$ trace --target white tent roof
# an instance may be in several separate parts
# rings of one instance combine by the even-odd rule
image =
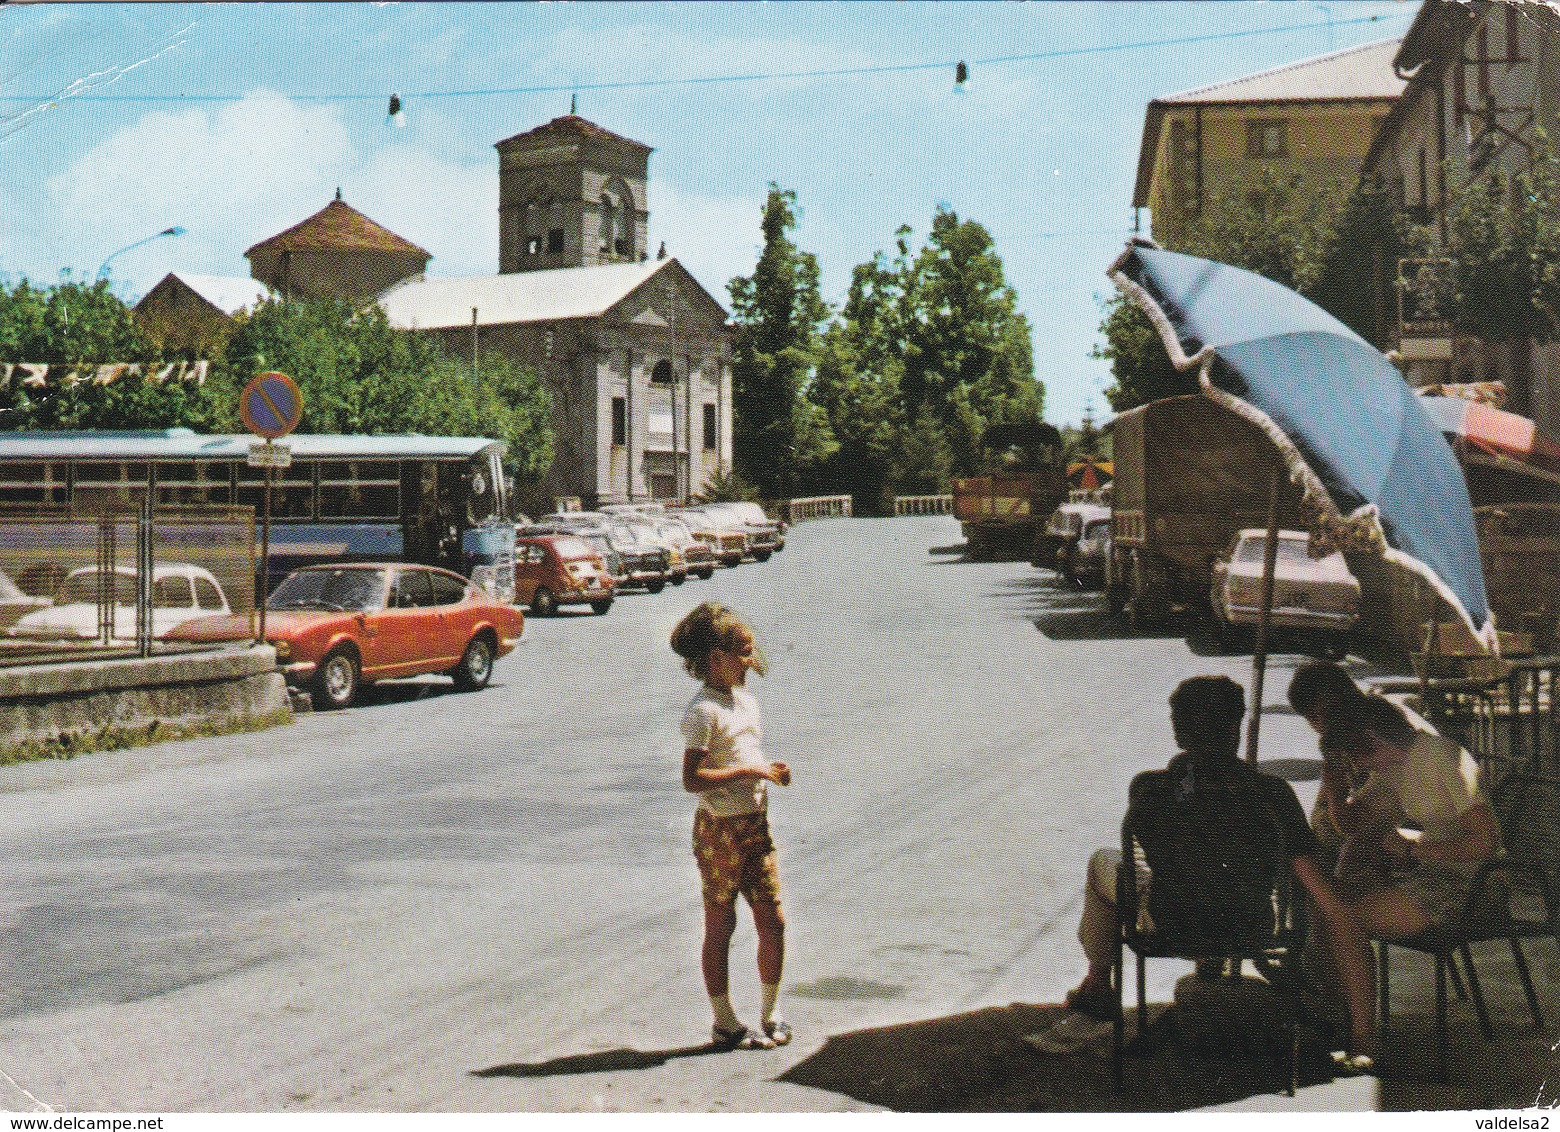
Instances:
[[[470,326],[474,307],[478,326],[485,326],[599,317],[659,271],[676,262],[671,259],[482,276],[413,279],[394,285],[377,300],[392,326],[405,329],[431,329]]]
[[[266,285],[249,277],[213,276],[178,271],[170,273],[191,290],[231,317],[242,310],[276,297]]]

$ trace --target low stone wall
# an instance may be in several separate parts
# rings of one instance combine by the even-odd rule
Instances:
[[[246,649],[130,659],[112,659],[0,669],[0,763],[69,756],[91,750],[109,749],[181,737],[256,729],[290,721],[291,713],[284,677],[276,671],[274,650],[268,645]]]

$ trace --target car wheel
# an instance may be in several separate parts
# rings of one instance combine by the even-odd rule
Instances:
[[[594,614],[599,615],[605,615],[611,607],[613,603],[612,599],[597,600],[590,603],[591,608]]]
[[[708,580],[712,578],[714,573],[714,567],[709,568],[698,571],[698,577],[702,580]]]
[[[470,641],[453,676],[456,687],[464,691],[476,690],[486,686],[491,677],[494,659],[494,646],[486,634],[474,638]]]
[[[670,579],[671,583],[676,586],[681,586],[688,579],[686,574],[681,575],[673,575]]]
[[[666,583],[665,579],[658,579],[647,583],[645,587],[648,593],[657,594],[664,590]]]
[[[754,550],[753,555],[756,561],[761,562],[767,561],[770,558],[772,551],[767,549],[763,550]]]
[[[545,587],[538,587],[534,593],[530,603],[530,611],[534,616],[543,617],[551,616],[557,612],[558,606],[557,600],[550,590]]]
[[[342,649],[331,653],[322,661],[314,680],[315,701],[318,706],[330,709],[343,709],[354,703],[360,687],[360,670],[358,660],[352,652]]]

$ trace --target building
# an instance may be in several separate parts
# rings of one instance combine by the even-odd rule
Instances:
[[[251,266],[251,275],[282,297],[333,297],[355,302],[370,300],[399,281],[423,272],[431,254],[379,225],[344,202],[338,188],[336,198],[318,212],[282,232],[252,246],[244,253]]]
[[[148,335],[166,349],[187,352],[197,357],[208,357],[219,352],[231,329],[233,316],[276,297],[263,283],[248,278],[203,275],[185,272],[170,272],[133,307],[136,319]]]
[[[1365,169],[1388,187],[1397,202],[1446,241],[1448,201],[1470,180],[1499,171],[1510,174],[1525,168],[1545,130],[1553,146],[1560,130],[1560,10],[1538,3],[1465,3],[1426,0],[1393,58],[1393,69],[1407,82],[1403,95],[1382,126],[1367,155]],[[1503,381],[1511,410],[1529,414],[1551,434],[1560,434],[1560,346],[1526,341],[1495,342],[1455,338],[1449,326],[1418,334],[1410,324],[1400,345],[1411,380],[1421,383]],[[1427,264],[1404,269],[1406,279],[1426,272]]]
[[[1203,209],[1218,199],[1251,194],[1264,175],[1300,176],[1313,185],[1333,183],[1345,188],[1354,184],[1376,131],[1399,98],[1405,83],[1391,68],[1399,44],[1394,39],[1353,48],[1217,84],[1153,99],[1147,107],[1133,198],[1133,207],[1151,209],[1153,238],[1171,247]]]
[[[495,144],[500,160],[499,275],[408,279],[385,292],[378,301],[393,326],[434,334],[458,357],[494,349],[542,375],[553,396],[556,460],[543,488],[552,496],[578,497],[587,505],[645,500],[685,500],[702,491],[712,474],[730,468],[732,423],[729,328],[726,310],[674,259],[648,260],[647,164],[651,149],[572,114]]]

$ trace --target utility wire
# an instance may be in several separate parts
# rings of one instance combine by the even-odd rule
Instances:
[[[480,97],[582,91],[638,89],[795,79],[815,79],[952,69],[958,60],[768,73],[757,73],[515,87],[401,93],[401,100]],[[1277,27],[1062,49],[1019,55],[999,56],[964,61],[970,68],[1220,41],[1379,22],[1399,17],[1397,13],[1326,22],[1314,22]],[[249,96],[237,94],[109,95],[80,94],[71,96],[71,101],[116,102],[235,102]],[[383,101],[387,95],[382,91],[370,93],[300,93],[285,96],[298,101]],[[25,96],[0,96],[0,102],[44,102],[59,95]]]

